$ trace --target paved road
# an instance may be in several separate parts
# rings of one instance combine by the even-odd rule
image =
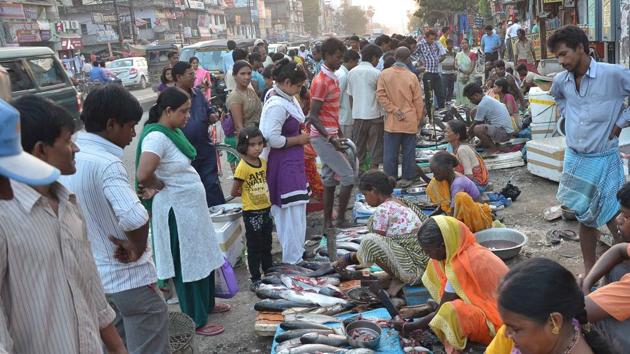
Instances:
[[[130,92],[138,99],[145,113],[144,113],[140,122],[136,127],[136,135],[131,144],[124,149],[123,161],[133,185],[135,178],[135,155],[140,132],[141,132],[144,124],[148,118],[148,112],[151,106],[155,103],[157,96],[150,87],[143,90],[134,90]]]

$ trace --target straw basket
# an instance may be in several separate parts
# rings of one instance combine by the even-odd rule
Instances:
[[[193,354],[198,352],[194,342],[195,330],[195,323],[190,317],[185,314],[178,312],[169,312],[169,333],[170,337],[169,342],[172,354]]]

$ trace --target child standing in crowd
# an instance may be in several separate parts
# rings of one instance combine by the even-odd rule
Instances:
[[[251,127],[242,129],[238,138],[237,150],[242,156],[234,174],[234,182],[231,193],[232,196],[241,196],[243,204],[243,216],[245,225],[248,256],[248,265],[252,283],[250,289],[254,292],[260,283],[261,274],[260,269],[264,272],[273,265],[271,251],[273,223],[270,212],[271,206],[266,176],[267,162],[259,157],[265,144],[262,132],[257,128]]]

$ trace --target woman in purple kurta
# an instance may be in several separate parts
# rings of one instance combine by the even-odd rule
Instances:
[[[301,132],[301,126],[306,120],[298,102],[293,95],[298,93],[306,77],[301,67],[287,60],[281,60],[276,66],[273,73],[276,84],[267,94],[260,121],[260,128],[270,149],[268,157],[267,170],[267,178],[272,205],[271,212],[275,222],[279,240],[283,250],[282,263],[296,264],[302,260],[306,230],[306,207],[309,201],[309,190],[305,172],[304,157],[304,146],[308,141],[308,136]]]

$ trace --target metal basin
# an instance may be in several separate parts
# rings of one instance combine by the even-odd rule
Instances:
[[[353,348],[363,348],[376,349],[379,344],[382,331],[378,325],[370,321],[362,320],[357,320],[347,325],[345,329],[348,342]]]
[[[526,235],[516,230],[507,228],[492,228],[477,232],[475,235],[478,243],[492,251],[496,255],[503,260],[511,259],[519,254],[523,246],[527,243],[528,239]]]
[[[216,223],[227,222],[233,221],[239,219],[242,215],[242,205],[235,203],[230,203],[226,204],[223,204],[211,207],[209,210],[212,221]]]

